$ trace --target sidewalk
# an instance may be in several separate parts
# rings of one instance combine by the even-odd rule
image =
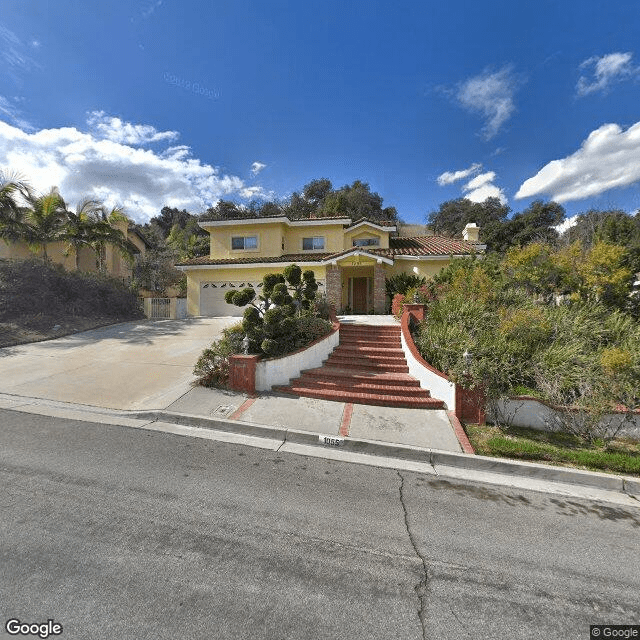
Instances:
[[[481,483],[579,498],[631,508],[640,508],[640,479],[460,453],[458,442],[450,450],[410,443],[412,439],[435,443],[450,428],[445,416],[435,416],[426,429],[416,422],[409,429],[380,412],[378,420],[371,422],[371,411],[379,408],[265,394],[256,398],[230,392],[195,387],[164,409],[138,410],[120,410],[0,393],[0,408],[48,416],[136,428],[261,448],[287,453],[416,472],[432,476],[455,490],[466,482]],[[345,434],[345,424],[349,425],[349,434]],[[429,415],[439,413],[429,409]],[[420,410],[406,410],[427,413]]]
[[[208,417],[227,418],[284,429],[292,429],[319,434],[357,438],[460,453],[462,450],[445,410],[404,409],[363,405],[270,393],[264,393],[252,399],[243,394],[213,389],[196,387],[165,408],[168,411]]]

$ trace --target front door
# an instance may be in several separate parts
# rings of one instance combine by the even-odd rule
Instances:
[[[368,312],[367,307],[367,291],[368,279],[365,277],[353,278],[353,291],[352,295],[353,299],[353,314],[365,314]]]

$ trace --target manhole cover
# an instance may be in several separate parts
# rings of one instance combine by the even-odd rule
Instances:
[[[222,416],[227,416],[232,411],[232,407],[227,405],[219,405],[212,413],[213,415]]]

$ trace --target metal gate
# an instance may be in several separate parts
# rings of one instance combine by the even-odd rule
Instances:
[[[166,319],[170,318],[170,298],[151,298],[151,312],[150,319]]]

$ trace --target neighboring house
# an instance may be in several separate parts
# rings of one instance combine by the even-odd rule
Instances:
[[[451,256],[466,256],[483,251],[485,247],[478,243],[478,227],[474,224],[467,225],[463,240],[434,236],[396,237],[396,224],[364,219],[353,220],[347,217],[313,218],[292,220],[283,216],[225,220],[203,220],[198,224],[210,234],[210,255],[180,262],[176,266],[187,274],[188,314],[193,316],[242,315],[243,309],[226,303],[223,296],[230,288],[259,287],[265,274],[276,272],[293,263],[313,271],[321,292],[325,293],[328,301],[340,312],[363,313],[384,313],[386,308],[385,278],[403,272],[429,277],[440,271],[450,260]]]
[[[120,278],[125,282],[130,282],[132,277],[133,265],[118,249],[110,245],[106,245],[103,249],[102,260],[105,272],[114,277]],[[69,271],[76,269],[76,254],[73,248],[69,250],[66,242],[58,241],[47,244],[47,255],[52,262],[61,264]],[[134,262],[146,253],[147,242],[134,226],[125,221],[120,221],[111,224],[124,233],[134,253]],[[12,242],[0,241],[0,259],[24,259],[43,254],[40,249],[36,254],[24,241]],[[79,253],[78,270],[88,272],[98,272],[98,257],[95,251],[89,247],[82,247]]]

